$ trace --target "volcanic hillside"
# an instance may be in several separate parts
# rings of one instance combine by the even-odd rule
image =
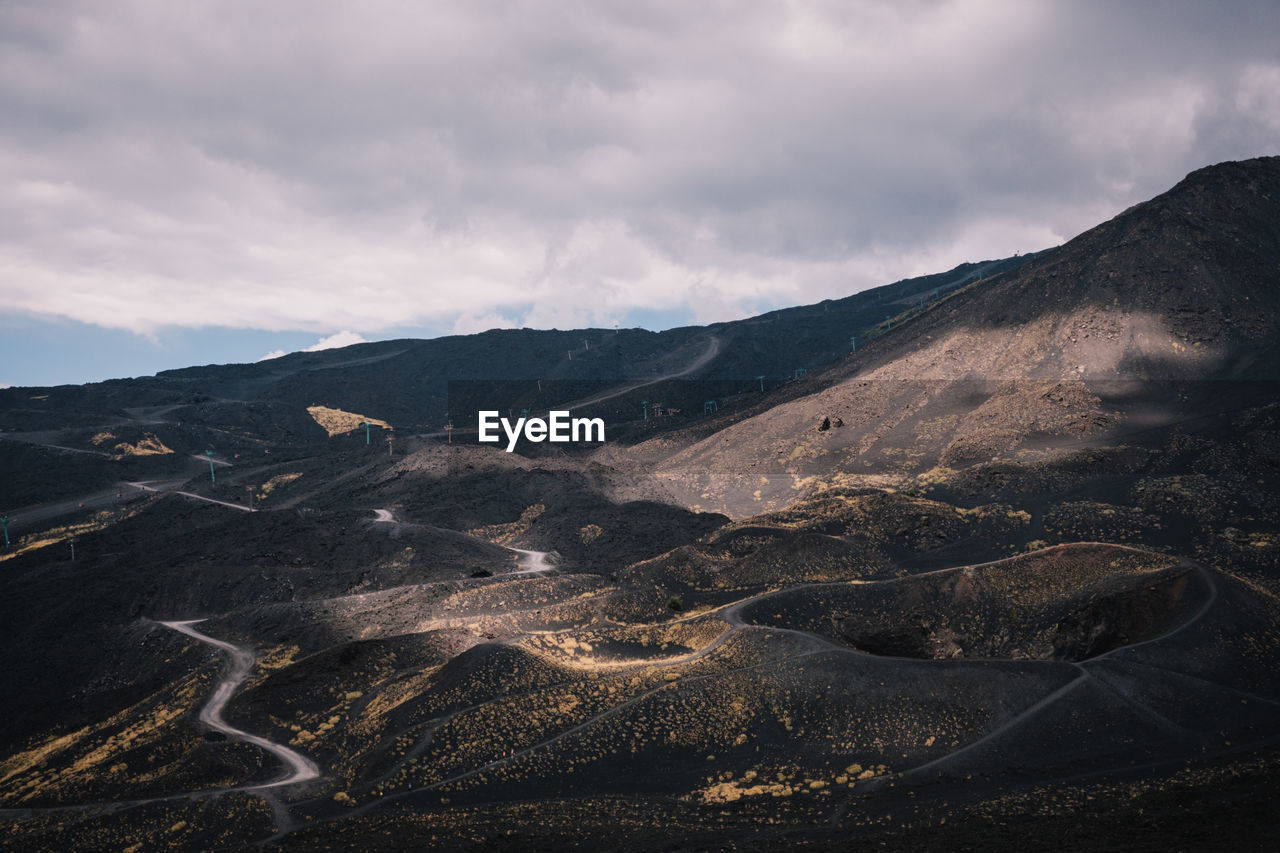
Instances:
[[[980,265],[738,323],[654,333],[504,331],[438,341],[398,341],[88,386],[0,391],[9,546],[0,555],[0,643],[9,676],[0,697],[0,846],[17,850],[118,849],[747,850],[984,849],[1270,849],[1280,758],[1280,397],[1271,375],[1280,304],[1280,158],[1214,166],[1053,251]],[[515,453],[437,428],[459,399],[513,409],[573,400],[610,418],[603,448],[522,444]]]
[[[886,316],[909,310],[923,295],[949,293],[977,279],[1028,262],[1030,256],[962,265],[946,273],[906,280],[817,305],[784,309],[741,321],[655,332],[641,330],[493,330],[475,335],[361,344],[334,350],[296,353],[254,364],[213,365],[165,371],[151,377],[51,388],[0,389],[0,429],[28,433],[99,425],[108,411],[116,423],[181,422],[186,438],[229,450],[244,450],[247,440],[292,445],[323,442],[326,434],[305,411],[317,404],[386,421],[404,432],[439,432],[450,418],[465,426],[478,408],[542,410],[638,384],[646,389],[602,410],[614,424],[641,417],[641,400],[661,400],[692,413],[705,399],[756,388],[758,375],[774,386],[800,369],[813,370],[835,361],[849,349],[849,335],[869,333]]]
[[[658,474],[686,504],[740,516],[787,505],[825,485],[911,488],[975,464],[1010,459],[1044,459],[1052,449],[1112,446],[1134,432],[1248,405],[1280,369],[1280,286],[1280,157],[1203,168],[1160,196],[1015,269],[965,287],[878,338],[809,382],[812,392],[735,422],[657,462]],[[652,463],[656,452],[641,444],[633,453]]]

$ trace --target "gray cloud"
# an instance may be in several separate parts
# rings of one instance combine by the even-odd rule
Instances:
[[[834,296],[958,263],[1056,244],[1210,162],[1275,152],[1280,120],[1280,69],[1274,4],[1003,2],[764,3],[330,4],[302,3],[5,3],[0,8],[0,297],[8,307],[144,332],[169,324],[369,333],[410,324],[473,332],[478,326],[607,324],[638,311],[686,307],[690,317],[707,322],[765,307]]]

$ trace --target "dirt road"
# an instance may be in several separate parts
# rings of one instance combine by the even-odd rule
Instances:
[[[312,780],[321,776],[317,763],[286,746],[243,731],[228,724],[223,717],[223,711],[235,692],[251,673],[255,660],[251,652],[230,643],[212,638],[191,627],[202,619],[158,623],[227,653],[232,664],[231,669],[221,680],[199,714],[199,719],[214,729],[234,739],[248,742],[260,747],[280,759],[286,766],[286,774],[271,782],[240,789],[250,791],[279,787]]]

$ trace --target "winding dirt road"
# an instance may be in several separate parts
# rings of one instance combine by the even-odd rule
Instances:
[[[251,673],[256,659],[248,650],[208,636],[191,627],[202,620],[189,620],[158,623],[227,653],[232,665],[230,672],[223,677],[206,703],[199,713],[199,720],[232,738],[256,745],[280,759],[287,767],[286,773],[280,778],[268,783],[244,787],[239,790],[252,791],[279,787],[309,781],[320,777],[320,771],[317,763],[286,746],[246,732],[228,724],[223,717],[223,711],[235,692]]]
[[[539,573],[554,570],[556,566],[550,557],[550,552],[510,548],[510,550],[520,555],[519,564],[521,568],[509,574],[513,575]]]

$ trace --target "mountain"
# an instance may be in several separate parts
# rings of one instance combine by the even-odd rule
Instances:
[[[974,463],[1047,457],[1060,448],[1104,447],[1133,432],[1247,404],[1261,389],[1243,386],[1273,379],[1280,365],[1277,335],[1280,312],[1280,215],[1280,157],[1200,169],[1169,191],[1012,270],[957,291],[812,379],[813,392],[742,419],[662,461],[658,470],[686,504],[737,514],[784,507],[828,483],[906,488]],[[825,418],[845,427],[818,431]]]
[[[8,689],[0,693],[0,846],[15,849],[601,849],[1194,849],[1269,849],[1280,764],[1280,406],[1276,379],[1280,289],[1280,157],[1213,165],[1062,246],[731,323],[671,330],[497,331],[431,341],[394,341],[82,386],[0,390],[0,454],[10,547],[0,553],[0,637]],[[519,443],[516,453],[476,441],[476,409],[538,414],[559,406],[607,420],[607,443]]]
[[[754,386],[760,373],[771,384],[793,375],[797,367],[812,370],[835,360],[849,349],[849,337],[869,330],[886,317],[910,309],[923,294],[949,293],[981,276],[1016,267],[1035,256],[961,265],[946,273],[910,279],[817,305],[785,309],[740,321],[654,332],[642,330],[493,330],[479,334],[424,340],[394,340],[310,353],[297,353],[254,364],[201,366],[161,372],[155,376],[75,386],[0,389],[0,429],[30,431],[97,423],[103,411],[148,408],[188,423],[217,427],[255,417],[259,437],[304,441],[324,438],[302,409],[316,403],[369,414],[406,431],[439,430],[448,417],[450,382],[502,387],[504,383],[523,382],[517,393],[528,397],[499,396],[490,404],[504,409],[517,403],[545,408],[615,386],[621,380],[646,381],[681,372],[697,362],[696,377]],[[712,339],[721,344],[703,361]]]
[[[1272,378],[1278,355],[1275,341],[1280,293],[1275,286],[1280,243],[1276,211],[1280,195],[1280,157],[1210,167],[1193,173],[1168,192],[1136,206],[1058,248],[1044,252],[1027,265],[950,299],[945,311],[934,312],[869,353],[860,372],[868,377],[946,379],[975,375],[988,379],[1225,379]]]

